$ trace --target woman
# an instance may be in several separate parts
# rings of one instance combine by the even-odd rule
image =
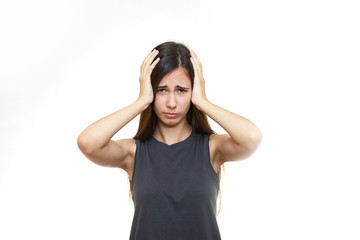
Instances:
[[[78,137],[78,146],[87,158],[99,165],[122,168],[128,173],[135,209],[130,235],[130,239],[142,240],[161,239],[221,239],[216,219],[216,201],[219,189],[220,167],[226,162],[248,158],[256,150],[261,140],[261,134],[258,128],[249,120],[215,105],[208,100],[205,93],[205,83],[202,71],[202,66],[196,54],[181,44],[173,42],[166,42],[157,46],[147,55],[141,66],[139,98],[132,104],[97,121],[85,129]],[[115,141],[111,139],[118,131],[139,114],[141,112],[138,132],[133,139],[122,139]],[[228,134],[215,134],[208,123],[206,114],[225,129]]]

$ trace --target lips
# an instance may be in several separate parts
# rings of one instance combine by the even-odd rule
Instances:
[[[164,113],[166,117],[171,118],[176,118],[178,114],[176,113]]]

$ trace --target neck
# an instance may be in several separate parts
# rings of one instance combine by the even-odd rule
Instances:
[[[167,144],[169,145],[174,144],[178,142],[180,142],[184,140],[188,137],[190,136],[192,129],[190,125],[186,123],[185,125],[174,127],[168,127],[160,124],[157,126],[153,135],[157,140]]]

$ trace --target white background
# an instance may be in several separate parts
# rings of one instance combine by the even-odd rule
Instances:
[[[273,1],[171,1],[167,0],[147,1],[84,0],[36,1],[1,1],[0,7],[0,239],[128,239],[133,215],[133,205],[128,200],[129,185],[126,172],[121,169],[101,167],[86,159],[77,148],[77,136],[91,123],[135,101],[139,91],[138,80],[141,62],[151,49],[162,42],[170,40],[184,43],[196,51],[203,65],[208,99],[217,105],[252,120],[263,132],[263,141],[257,152],[247,160],[228,163],[221,182],[222,206],[217,222],[224,240],[256,239],[360,239],[360,188],[359,117],[360,89],[360,9],[358,1],[337,0]],[[113,138],[132,138],[137,131],[138,116]],[[212,120],[211,126],[219,133],[226,132]]]

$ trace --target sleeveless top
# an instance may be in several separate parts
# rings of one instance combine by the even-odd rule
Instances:
[[[217,240],[221,239],[216,217],[216,204],[219,188],[219,179],[210,162],[209,145],[209,135],[196,133],[192,131],[189,137],[182,141],[171,145],[163,143],[152,137],[145,141],[136,140],[136,150],[131,184],[133,204],[135,209],[130,234],[130,240],[197,240],[201,239],[212,240]]]

